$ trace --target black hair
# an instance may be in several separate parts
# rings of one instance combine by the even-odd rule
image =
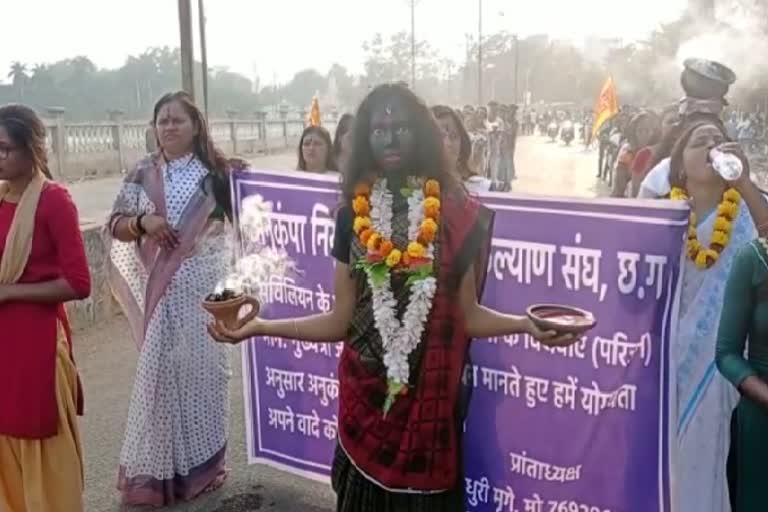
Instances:
[[[472,170],[469,163],[472,151],[472,147],[471,140],[465,127],[457,112],[449,107],[442,105],[432,106],[432,111],[436,119],[439,119],[447,117],[452,119],[458,131],[460,142],[460,147],[457,166],[457,169],[463,179],[465,179],[475,174]]]
[[[369,136],[372,114],[377,106],[389,103],[396,99],[402,102],[403,106],[410,116],[416,142],[416,152],[412,170],[420,176],[438,179],[445,188],[454,189],[460,186],[458,178],[451,173],[446,172],[447,167],[443,147],[443,138],[435,119],[425,102],[407,88],[397,84],[384,84],[373,89],[359,105],[352,131],[352,151],[343,177],[342,188],[344,198],[351,201],[354,195],[354,189],[358,183],[368,178],[370,174],[379,171],[370,147]]]
[[[306,162],[304,158],[302,149],[305,138],[311,134],[317,134],[324,142],[326,146],[326,158],[325,165],[326,169],[331,171],[336,170],[335,157],[333,149],[333,145],[330,134],[327,129],[321,126],[307,126],[302,133],[299,141],[297,153],[298,153],[298,162],[297,169],[299,170],[306,171]]]
[[[24,105],[16,104],[10,104],[0,107],[0,126],[4,127],[13,143],[22,148],[33,162],[33,166],[45,175],[49,179],[53,179],[48,167],[46,143],[46,132],[44,124],[34,110]]]
[[[224,155],[215,145],[213,139],[210,135],[205,117],[201,110],[196,106],[190,95],[183,91],[168,93],[161,97],[154,106],[152,123],[155,127],[161,108],[167,104],[174,102],[178,102],[190,117],[197,128],[197,133],[193,141],[193,152],[209,171],[201,185],[205,191],[210,187],[217,204],[223,211],[229,220],[232,221],[232,205],[229,178],[230,161]],[[161,147],[159,138],[157,144]]]
[[[334,158],[338,161],[341,151],[343,137],[351,130],[354,120],[354,115],[345,112],[341,117],[337,125],[333,142],[333,150]]]
[[[675,144],[671,152],[670,159],[670,167],[669,182],[672,187],[676,187],[685,188],[684,164],[683,162],[684,152],[694,132],[698,129],[704,126],[714,126],[718,128],[724,137],[728,140],[727,132],[722,123],[713,122],[712,120],[698,120],[700,121],[687,125],[686,129],[678,139]]]

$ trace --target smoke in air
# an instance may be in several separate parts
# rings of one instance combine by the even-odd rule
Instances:
[[[283,249],[277,248],[270,244],[272,224],[270,219],[273,210],[272,203],[264,201],[263,197],[259,195],[248,196],[243,201],[238,220],[240,229],[239,237],[240,246],[233,251],[237,256],[232,266],[231,272],[217,285],[215,293],[220,294],[226,290],[231,290],[237,293],[246,293],[253,296],[259,296],[262,287],[272,279],[290,276],[296,274],[296,265]]]

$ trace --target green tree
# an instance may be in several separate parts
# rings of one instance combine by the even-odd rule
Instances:
[[[362,95],[359,87],[357,87],[354,78],[345,67],[335,62],[329,70],[327,77],[328,87],[333,81],[337,89],[338,99],[340,103],[339,107],[346,109],[353,109],[356,104],[360,101]]]
[[[327,78],[314,69],[306,69],[296,73],[291,81],[286,85],[282,91],[283,98],[291,104],[299,108],[308,108],[315,93],[325,93],[327,89]]]
[[[29,78],[27,74],[27,65],[17,61],[12,63],[11,68],[8,74],[8,78],[12,80],[13,87],[19,101],[23,101],[25,96],[24,92]]]

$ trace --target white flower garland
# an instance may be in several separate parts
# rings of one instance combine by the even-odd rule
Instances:
[[[376,230],[386,239],[391,239],[392,235],[393,197],[392,193],[388,189],[386,185],[386,180],[379,180],[373,187],[371,193],[371,221]]]
[[[396,312],[397,302],[392,291],[390,279],[386,279],[377,284],[368,271],[368,282],[372,292],[374,321],[382,339],[384,351],[383,363],[387,369],[387,376],[390,381],[404,385],[409,382],[410,373],[408,358],[411,353],[420,343],[432,305],[438,282],[434,276],[428,276],[413,283],[410,290],[410,300],[402,319],[402,323],[397,319]],[[388,190],[386,179],[381,179],[374,184],[371,195],[371,218],[374,229],[387,239],[391,239],[393,210],[392,193]],[[424,219],[424,195],[422,190],[416,188],[408,199],[408,217],[409,221],[408,236],[409,240],[415,240],[420,226]],[[427,248],[428,257],[434,257],[434,248],[431,242]]]

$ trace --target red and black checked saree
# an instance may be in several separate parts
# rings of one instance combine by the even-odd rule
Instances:
[[[382,342],[373,320],[371,292],[363,272],[354,272],[358,282],[358,304],[339,367],[340,393],[339,436],[340,445],[334,461],[333,482],[339,499],[338,510],[386,510],[413,509],[449,510],[446,498],[463,511],[460,438],[462,421],[460,409],[461,379],[470,340],[466,333],[458,295],[460,280],[473,263],[479,294],[482,289],[486,273],[493,213],[461,192],[442,197],[440,231],[435,246],[435,266],[438,278],[438,286],[422,344],[410,355],[411,385],[407,395],[399,397],[384,418],[382,409],[386,394],[386,371],[382,362],[383,354]],[[393,238],[398,248],[407,246],[407,203],[396,193],[393,220]],[[409,296],[403,277],[393,277],[392,287],[398,302],[398,315],[402,318]],[[353,236],[350,259],[353,264],[366,251]]]

